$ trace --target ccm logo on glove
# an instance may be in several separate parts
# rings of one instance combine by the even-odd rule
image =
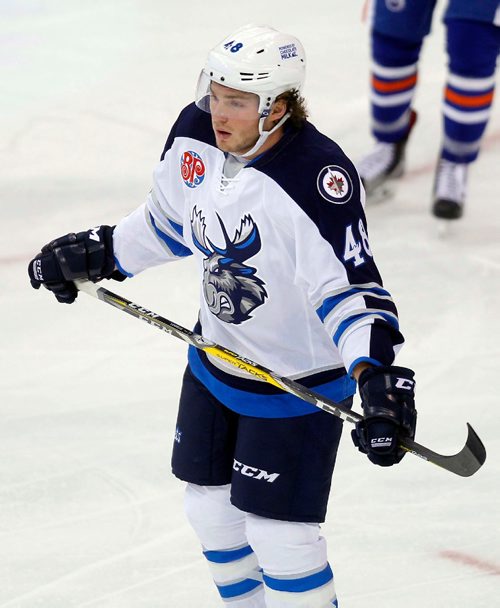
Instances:
[[[372,438],[371,441],[371,446],[376,448],[379,447],[387,447],[391,445],[392,439],[391,437],[380,437],[376,438]]]
[[[37,258],[33,260],[32,266],[33,270],[33,274],[35,278],[35,280],[42,282],[43,282],[42,265],[41,260]]]
[[[396,382],[395,387],[398,388],[409,390],[413,390],[414,388],[415,382],[406,378],[400,378],[398,377]]]
[[[414,439],[417,415],[414,402],[414,372],[406,368],[394,366],[379,366],[366,369],[359,375],[358,384],[364,416],[356,425],[352,433],[353,442],[361,452],[365,453],[372,462],[381,466],[390,466],[399,462],[406,453],[400,444],[406,438]]]

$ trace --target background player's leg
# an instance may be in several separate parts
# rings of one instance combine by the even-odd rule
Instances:
[[[434,192],[433,212],[438,218],[455,219],[461,217],[466,196],[468,165],[477,159],[483,135],[489,119],[494,95],[496,62],[500,47],[500,27],[486,22],[447,18],[447,49],[449,60],[448,72],[443,101],[443,138],[441,154],[436,173]]]
[[[405,151],[407,140],[416,118],[416,114],[411,108],[418,76],[418,64],[423,38],[429,33],[430,29],[435,0],[429,0],[417,3],[407,3],[404,7],[395,6],[391,9],[390,5],[383,0],[378,0],[375,4],[371,34],[371,127],[372,133],[377,142],[375,146],[358,164],[358,169],[368,195],[373,194],[377,188],[389,179],[400,177],[404,171]]]

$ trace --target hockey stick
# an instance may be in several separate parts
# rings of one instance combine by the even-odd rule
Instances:
[[[74,281],[78,289],[103,301],[174,336],[195,347],[221,359],[240,369],[293,395],[325,411],[353,424],[363,419],[363,416],[337,403],[310,390],[291,379],[284,377],[205,338],[135,303],[91,282]],[[483,444],[471,426],[467,422],[468,434],[465,445],[458,453],[448,456],[439,454],[417,443],[409,438],[402,439],[400,445],[403,449],[423,459],[460,476],[467,477],[473,475],[485,462],[486,452]]]

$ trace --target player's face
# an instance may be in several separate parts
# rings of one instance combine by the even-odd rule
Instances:
[[[259,101],[257,95],[240,91],[212,82],[210,88],[210,109],[214,131],[218,148],[225,152],[241,155],[252,148],[259,136],[259,130],[258,125],[259,121],[258,106]]]

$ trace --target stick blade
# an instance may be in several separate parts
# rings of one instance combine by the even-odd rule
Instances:
[[[482,442],[470,424],[467,422],[468,434],[465,445],[458,453],[451,455],[443,455],[435,452],[407,438],[401,445],[405,449],[422,458],[448,471],[463,477],[467,477],[471,476],[479,470],[486,460],[486,451]]]
[[[441,456],[436,460],[435,464],[463,477],[467,477],[471,476],[479,470],[486,460],[486,449],[480,438],[469,423],[467,423],[468,434],[466,442],[461,451],[454,455],[448,456]]]
[[[461,471],[460,475],[467,477],[472,475],[479,470],[486,460],[486,450],[484,445],[479,437],[476,433],[471,425],[467,422],[468,435],[466,443],[459,455],[463,455],[461,458],[459,463]]]

